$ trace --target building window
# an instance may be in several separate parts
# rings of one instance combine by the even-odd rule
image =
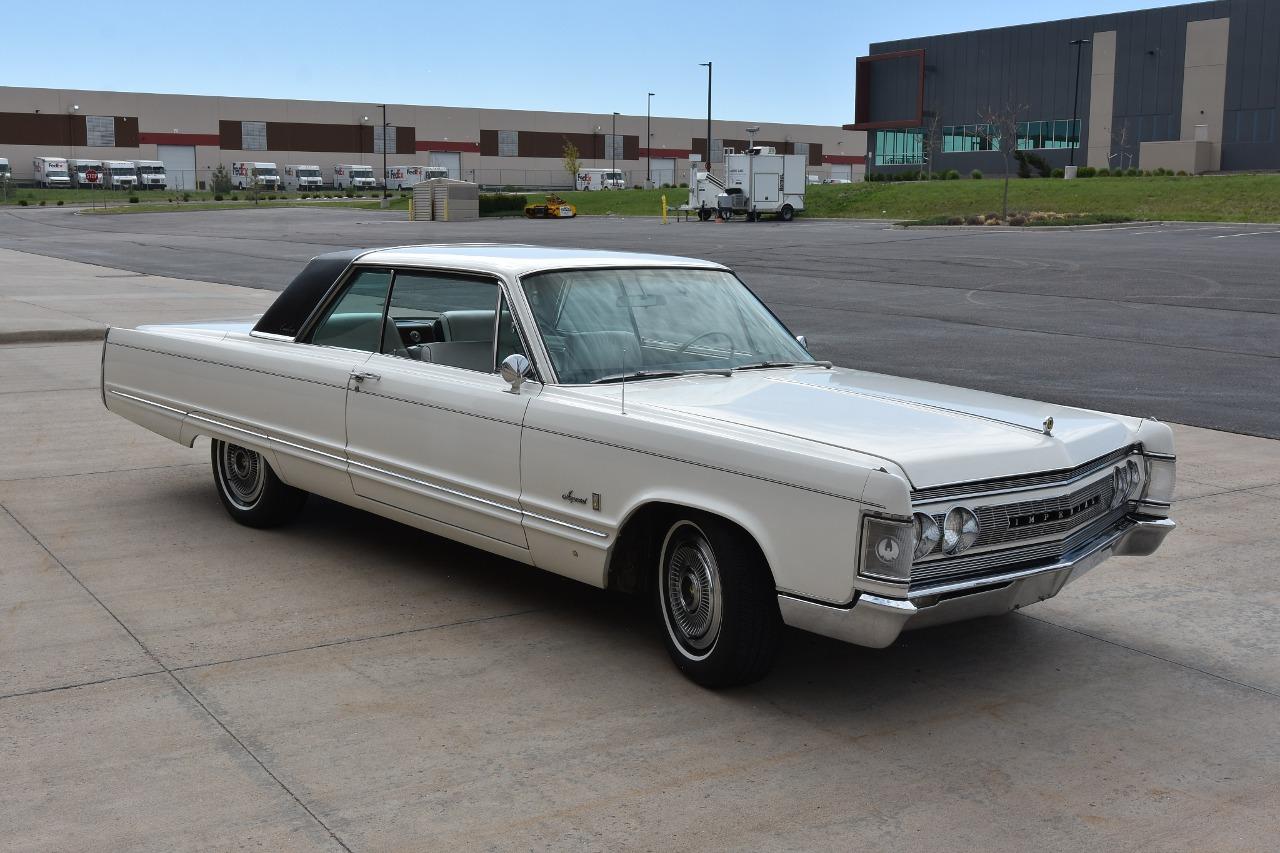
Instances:
[[[1018,123],[1016,145],[1018,150],[1079,148],[1081,121],[1077,118],[1074,122],[1070,120],[1041,120]],[[942,153],[956,153],[1000,150],[1001,139],[991,126],[986,124],[943,126]]]
[[[386,126],[378,125],[373,128],[373,153],[377,154],[386,153],[396,153],[396,148],[397,128],[394,126]]]
[[[116,146],[115,131],[115,118],[110,116],[86,116],[86,123],[87,135],[86,142],[88,147],[112,147]]]
[[[876,132],[875,155],[875,165],[903,165],[920,164],[924,162],[923,130],[917,128],[901,130],[881,130]]]
[[[711,140],[710,163],[723,163],[725,154],[724,151],[724,140],[714,138]]]
[[[498,156],[503,157],[517,157],[519,149],[517,131],[506,131],[500,130],[498,133]]]
[[[242,141],[241,150],[267,150],[266,121],[242,121]]]
[[[809,143],[801,143],[797,142],[792,144],[793,152],[794,154],[809,155]]]
[[[614,160],[615,159],[624,159],[623,150],[623,135],[619,134],[604,134],[604,159]]]

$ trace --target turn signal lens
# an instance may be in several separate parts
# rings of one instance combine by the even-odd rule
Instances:
[[[966,550],[974,544],[979,536],[980,528],[978,519],[974,512],[966,507],[958,506],[951,509],[947,514],[944,521],[943,544],[945,553],[949,555],[957,554]]]
[[[914,513],[913,518],[913,540],[915,544],[913,558],[917,560],[933,552],[941,539],[942,532],[938,525],[932,517],[924,513]]]
[[[1129,481],[1129,488],[1127,494],[1127,499],[1134,500],[1138,498],[1141,489],[1142,479],[1139,466],[1136,460],[1130,459],[1125,466],[1128,473]]]
[[[1172,502],[1176,478],[1175,462],[1170,459],[1161,459],[1147,458],[1148,479],[1145,498],[1165,503]]]
[[[1113,492],[1111,500],[1111,508],[1115,509],[1119,507],[1127,500],[1130,484],[1127,466],[1117,466],[1113,471]]]
[[[909,582],[911,574],[912,554],[914,547],[913,524],[868,516],[864,521],[861,565],[859,569],[860,574],[898,582]]]

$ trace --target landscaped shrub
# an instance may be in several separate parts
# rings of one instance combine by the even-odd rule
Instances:
[[[1090,178],[1095,177],[1098,171],[1095,167],[1085,166],[1078,169],[1077,176],[1081,178]]]
[[[971,179],[981,179],[984,177],[982,171],[977,169],[973,169],[970,174]]]
[[[1051,177],[1057,179],[1063,178],[1065,173],[1063,169],[1059,168],[1055,168],[1051,170]]]
[[[223,196],[219,193],[215,193],[214,198],[215,201],[219,201],[219,202],[223,200]]]
[[[238,201],[239,199],[238,195],[236,194],[231,194],[230,196],[230,200],[233,201]]]
[[[960,225],[965,224],[965,218],[957,216],[947,218],[947,225]]]
[[[191,197],[189,192],[184,192],[181,197],[183,202],[189,202]]]
[[[982,225],[984,222],[984,218],[980,215],[972,214],[967,216],[964,221],[966,225]]]
[[[1176,174],[1178,175],[1176,176],[1183,177],[1188,176],[1188,173],[1184,170],[1178,170]]]
[[[24,206],[22,207],[28,206],[28,202],[27,199],[23,198],[18,201],[19,206]]]
[[[137,195],[130,195],[128,198],[128,202],[131,204],[139,203],[140,199]]]
[[[479,211],[481,215],[491,214],[503,212],[522,212],[528,203],[527,196],[519,194],[499,193],[487,193],[479,195]]]
[[[946,172],[945,175],[946,180],[958,180],[960,177],[959,171],[952,169]]]
[[[1096,170],[1096,175],[1099,177],[1109,177],[1111,174],[1109,168],[1103,167],[1103,168]]]
[[[641,190],[643,186],[636,184],[638,185],[633,185],[633,190]]]
[[[1011,215],[1007,223],[1012,226],[1023,226],[1027,224],[1027,217],[1019,214]]]
[[[1137,177],[1141,174],[1139,170],[1131,167],[1125,173],[1127,177]]]
[[[39,202],[39,206],[46,206],[47,201],[43,199]]]
[[[56,202],[57,206],[63,206],[64,204],[64,200],[60,199]]]
[[[1018,177],[1026,179],[1031,177],[1031,168],[1024,151],[1020,150],[1015,152],[1015,159],[1018,165]]]
[[[679,184],[679,187],[682,188],[686,189],[688,188],[688,184],[683,182]]]

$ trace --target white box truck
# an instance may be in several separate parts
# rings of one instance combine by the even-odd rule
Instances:
[[[262,189],[274,190],[280,188],[280,177],[276,164],[267,162],[232,162],[232,182],[234,187],[238,189],[246,189],[252,186]]]
[[[129,161],[108,161],[103,162],[105,184],[107,188],[114,189],[130,190],[136,188],[138,179],[136,167]]]
[[[165,166],[162,161],[137,160],[133,161],[138,175],[138,186],[142,189],[156,189],[163,190],[167,189],[167,176]]]
[[[69,188],[70,182],[66,158],[56,157],[34,157],[33,161],[34,179],[39,186],[46,188]]]
[[[436,178],[449,178],[449,171],[446,167],[434,166],[410,165],[406,166],[388,166],[385,173],[386,185],[388,189],[407,189],[420,182]]]
[[[589,168],[579,170],[575,182],[575,189],[582,191],[617,190],[627,189],[625,175],[621,170]]]
[[[68,172],[72,185],[79,188],[88,188],[101,187],[105,185],[104,170],[102,161],[96,160],[89,160],[73,159],[67,161],[68,167]]]
[[[732,195],[742,195],[746,201],[734,201],[735,213],[738,205],[745,205],[742,211],[748,220],[756,220],[763,214],[773,214],[783,221],[789,221],[805,207],[807,154],[778,155],[774,148],[756,146],[740,154],[726,151],[726,191]]]
[[[11,181],[12,175],[10,165],[7,158],[0,158],[0,182],[6,182]]]
[[[283,184],[285,189],[294,190],[319,190],[323,185],[323,178],[319,165],[297,164],[288,164],[283,167]]]
[[[339,164],[334,166],[334,187],[340,189],[350,188],[359,189],[369,189],[378,185],[374,176],[372,167],[358,164]]]

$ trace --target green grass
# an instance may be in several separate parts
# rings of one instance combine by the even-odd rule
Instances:
[[[1227,176],[1126,178],[1096,177],[1071,181],[1048,179],[1011,179],[1008,206],[1011,213],[1043,211],[1093,217],[1098,221],[1153,220],[1280,222],[1280,175],[1231,175]],[[807,216],[933,221],[947,217],[1000,212],[1003,179],[827,185],[809,187]]]

